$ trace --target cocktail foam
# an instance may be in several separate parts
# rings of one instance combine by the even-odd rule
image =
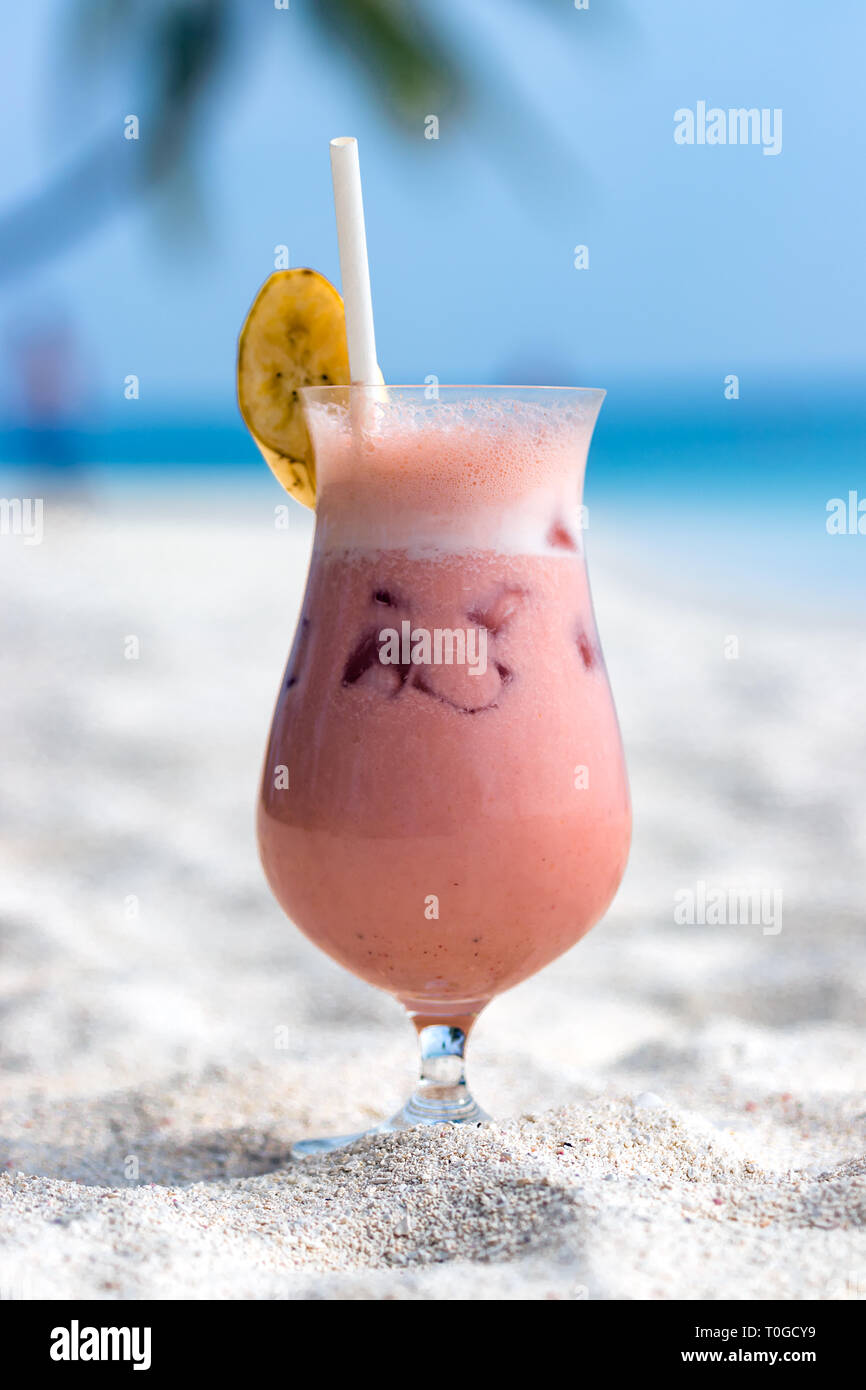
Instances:
[[[554,413],[530,402],[496,403],[422,404],[404,401],[365,404],[362,423],[346,408],[312,405],[307,416],[315,447],[319,496],[317,544],[326,550],[400,550],[418,556],[481,550],[523,554],[573,553],[581,549],[583,472],[595,417],[578,406]]]

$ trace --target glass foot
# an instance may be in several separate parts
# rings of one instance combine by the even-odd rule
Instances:
[[[364,1137],[379,1132],[377,1128],[348,1135],[306,1139],[296,1142],[291,1146],[291,1155],[292,1159],[327,1153],[341,1149]]]
[[[391,1118],[365,1131],[347,1135],[301,1140],[292,1146],[292,1156],[298,1158],[330,1152],[346,1147],[361,1138],[408,1129],[416,1125],[457,1124],[480,1124],[491,1118],[477,1103],[467,1089],[464,1071],[466,1033],[460,1028],[447,1025],[429,1025],[418,1029],[421,1057],[421,1074],[416,1090],[403,1107]]]

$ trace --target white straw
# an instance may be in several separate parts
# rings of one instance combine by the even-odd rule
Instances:
[[[351,382],[366,385],[382,383],[383,378],[377,362],[357,139],[342,136],[329,142],[334,194]]]

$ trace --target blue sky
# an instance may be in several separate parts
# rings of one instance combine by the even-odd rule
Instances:
[[[541,380],[594,386],[632,379],[673,395],[717,388],[730,371],[761,390],[809,377],[851,377],[865,367],[864,132],[860,108],[866,8],[849,0],[822,7],[802,0],[661,0],[653,5],[592,0],[588,14],[564,0],[438,0],[430,8],[487,77],[485,109],[469,119],[441,111],[439,141],[398,133],[351,65],[327,49],[307,12],[315,0],[293,0],[289,13],[258,6],[200,136],[204,226],[178,244],[150,205],[141,203],[68,250],[59,226],[53,261],[0,293],[0,328],[60,309],[76,325],[87,413],[95,419],[122,407],[122,378],[136,372],[148,413],[232,413],[235,334],[254,291],[272,268],[274,244],[288,243],[293,264],[312,264],[339,282],[327,143],[334,134],[357,134],[361,147],[380,360],[390,380]],[[35,189],[101,126],[141,106],[132,71],[120,60],[106,82],[71,86],[63,57],[66,2],[36,0],[3,10],[0,60],[5,116],[0,132],[1,210]],[[783,152],[775,159],[752,147],[678,147],[673,140],[673,112],[702,100],[718,105],[783,108]],[[589,245],[590,269],[573,269],[573,246]]]

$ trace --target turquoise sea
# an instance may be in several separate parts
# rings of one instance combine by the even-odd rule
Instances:
[[[853,392],[803,388],[760,401],[692,398],[675,416],[654,396],[608,394],[591,448],[585,495],[589,510],[588,549],[615,553],[636,579],[668,588],[748,590],[776,605],[796,591],[798,602],[860,607],[866,597],[866,535],[858,531],[859,518],[866,533],[866,404]],[[133,424],[126,417],[81,430],[7,428],[0,437],[0,490],[3,495],[67,495],[80,489],[90,496],[147,495],[149,509],[170,508],[182,494],[186,506],[277,506],[285,499],[238,419],[150,419]],[[828,531],[828,510],[835,502],[849,522],[842,535]],[[295,525],[307,524],[300,510]]]

